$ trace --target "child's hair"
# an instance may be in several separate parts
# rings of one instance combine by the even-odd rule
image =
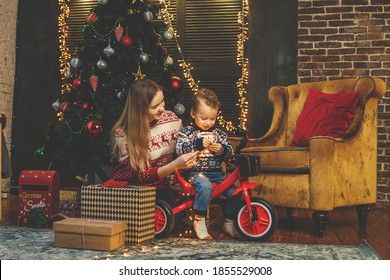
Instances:
[[[148,78],[142,78],[134,81],[129,87],[126,102],[124,108],[120,117],[116,124],[112,127],[111,136],[112,156],[117,156],[119,151],[117,145],[115,145],[115,133],[118,128],[123,130],[125,132],[130,156],[130,165],[133,167],[143,171],[149,164],[149,160],[148,147],[150,139],[150,128],[148,114],[150,103],[158,91],[163,89],[157,84]]]
[[[217,95],[211,90],[204,88],[200,88],[197,92],[197,93],[193,95],[191,108],[194,112],[198,109],[201,100],[206,103],[206,105],[210,106],[211,108],[219,110],[220,106],[220,102],[218,99]]]

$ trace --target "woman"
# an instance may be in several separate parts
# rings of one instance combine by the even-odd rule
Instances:
[[[172,199],[170,194],[167,190],[169,189],[169,182],[167,177],[177,169],[187,168],[194,163],[198,152],[189,153],[173,159],[176,141],[178,133],[182,126],[181,120],[172,112],[165,110],[164,97],[161,87],[149,79],[145,78],[135,80],[129,88],[126,103],[123,111],[119,119],[112,129],[111,138],[112,156],[119,158],[119,164],[115,169],[111,180],[104,183],[102,187],[122,187],[129,184],[134,185],[151,185],[157,187],[157,199],[163,199],[172,205]]]

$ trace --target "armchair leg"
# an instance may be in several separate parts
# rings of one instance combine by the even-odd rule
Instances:
[[[364,227],[366,223],[367,218],[369,213],[370,207],[368,204],[364,204],[362,205],[357,205],[356,207],[357,215],[358,213],[359,225],[360,227]]]
[[[313,215],[312,213],[312,218],[314,222],[315,226],[315,235],[318,237],[323,237],[324,233],[325,226],[328,221],[329,221],[330,217],[328,212],[326,211],[314,211]]]

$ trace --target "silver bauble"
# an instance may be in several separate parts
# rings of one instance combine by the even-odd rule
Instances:
[[[98,64],[96,64],[99,69],[101,70],[105,70],[107,67],[108,66],[106,61],[105,61],[101,59],[96,63]]]
[[[104,5],[108,3],[108,0],[98,0],[97,2],[99,3],[97,4]]]
[[[120,102],[123,102],[125,98],[125,95],[123,91],[119,91],[117,94],[117,97]]]
[[[147,11],[143,13],[143,18],[144,20],[149,22],[152,21],[153,17],[153,16],[152,12],[148,11]]]
[[[174,110],[176,114],[180,115],[184,114],[185,110],[185,106],[183,104],[179,103],[178,103],[174,106]]]
[[[141,62],[143,63],[147,63],[149,60],[149,55],[145,53],[141,53],[139,57]]]
[[[108,57],[113,56],[111,55],[115,54],[115,52],[113,48],[109,45],[107,47],[103,49],[103,53]]]
[[[52,108],[56,111],[59,111],[60,105],[60,103],[58,99],[57,101],[56,101],[52,104]]]
[[[71,67],[68,67],[66,71],[66,76],[68,79],[71,75]]]
[[[81,60],[79,58],[75,57],[76,58],[72,58],[70,62],[71,67],[76,68],[80,67],[81,65]]]
[[[173,34],[172,31],[168,30],[167,29],[164,33],[164,38],[168,40],[172,39],[173,38]]]
[[[170,65],[174,64],[173,63],[173,59],[169,56],[167,56],[167,58],[165,60],[165,64]]]

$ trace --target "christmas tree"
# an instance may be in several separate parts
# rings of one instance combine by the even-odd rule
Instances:
[[[49,133],[44,147],[36,151],[36,157],[51,156],[55,162],[67,162],[73,169],[98,164],[107,164],[109,159],[109,142],[111,129],[121,114],[126,96],[126,89],[139,75],[145,75],[162,86],[165,98],[166,108],[176,112],[179,117],[185,112],[182,103],[183,84],[178,75],[178,67],[170,55],[170,51],[163,46],[164,42],[173,38],[173,30],[167,29],[161,17],[160,7],[145,0],[97,0],[97,4],[86,17],[85,25],[82,29],[83,40],[77,45],[76,51],[69,61],[69,67],[66,72],[65,89],[58,97],[57,101],[53,103],[53,107],[57,112],[58,120],[54,123],[49,125]]]

